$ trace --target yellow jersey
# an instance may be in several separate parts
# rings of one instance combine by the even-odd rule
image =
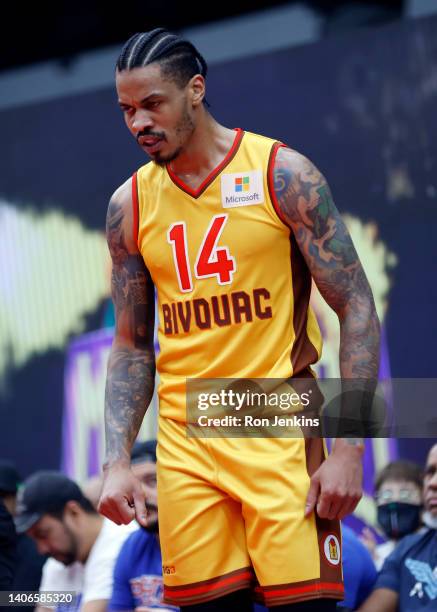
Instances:
[[[275,197],[273,170],[276,152],[284,144],[237,128],[234,142],[226,157],[195,190],[184,184],[169,167],[150,162],[140,168],[133,178],[134,233],[139,248],[156,288],[159,326],[158,330],[159,350],[157,365],[160,378],[159,392],[160,416],[182,421],[186,418],[186,378],[285,378],[307,374],[311,365],[319,359],[322,345],[320,331],[310,305],[311,275],[290,229],[283,220]]]

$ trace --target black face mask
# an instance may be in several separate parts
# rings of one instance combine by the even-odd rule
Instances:
[[[377,519],[384,532],[388,538],[397,540],[408,534],[413,533],[419,526],[422,506],[408,503],[398,502],[391,502],[377,507]]]

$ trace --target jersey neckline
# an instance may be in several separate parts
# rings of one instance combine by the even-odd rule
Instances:
[[[184,183],[171,169],[168,164],[166,165],[167,173],[174,184],[183,191],[192,197],[196,199],[202,195],[207,188],[224,169],[232,160],[235,156],[238,150],[245,132],[240,128],[235,128],[236,134],[233,144],[223,160],[216,166],[204,180],[197,189],[193,189]]]

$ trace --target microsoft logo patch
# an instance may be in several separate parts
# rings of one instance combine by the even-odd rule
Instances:
[[[221,175],[221,198],[223,208],[234,208],[255,205],[259,205],[264,203],[264,192],[263,169],[246,170],[241,168],[240,172]]]
[[[235,192],[239,192],[250,191],[250,177],[248,176],[245,176],[241,177],[236,177],[235,180]]]

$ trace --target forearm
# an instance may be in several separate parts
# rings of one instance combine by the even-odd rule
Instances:
[[[344,315],[339,317],[340,325],[340,372],[342,379],[363,379],[369,381],[376,381],[378,377],[380,344],[380,327],[372,296],[362,298],[355,297],[353,302],[346,311]]]
[[[340,371],[342,383],[341,411],[338,435],[344,437],[353,444],[354,438],[368,437],[371,418],[371,409],[378,378],[380,341],[380,328],[378,319],[371,295],[366,299],[354,299],[346,315],[340,319]]]
[[[131,448],[137,436],[146,411],[153,397],[155,374],[155,361],[153,348],[140,350],[114,343],[109,360],[106,388],[105,403],[106,465],[121,461],[129,465]]]

